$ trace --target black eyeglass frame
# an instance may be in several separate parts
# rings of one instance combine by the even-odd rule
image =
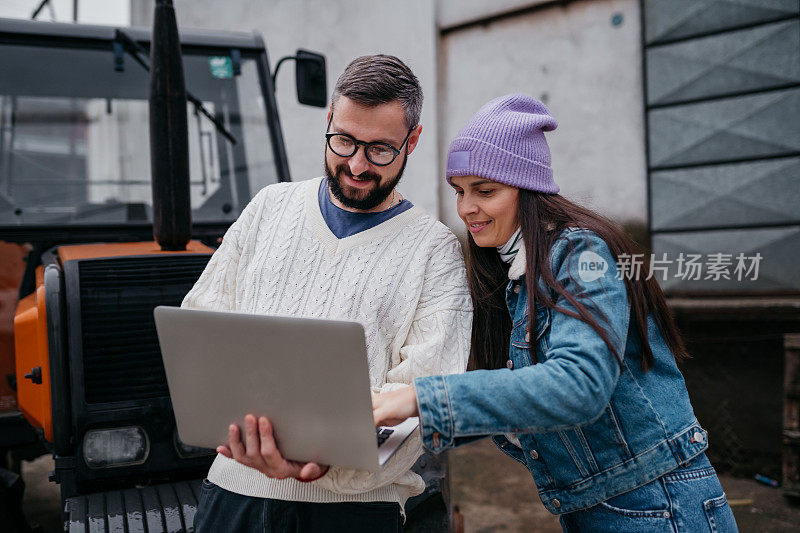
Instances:
[[[333,153],[340,157],[347,158],[352,157],[357,153],[359,146],[364,146],[364,152],[365,156],[370,163],[376,166],[387,166],[392,164],[400,154],[414,128],[410,128],[405,138],[399,148],[395,148],[389,144],[384,142],[367,142],[359,140],[348,134],[335,132],[326,132],[325,136],[327,145]],[[384,163],[378,163],[372,160],[369,155],[369,148],[372,146],[380,146],[388,148],[394,154],[390,162]],[[354,148],[350,154],[346,155],[341,154],[332,147],[330,141],[333,136],[343,136],[352,140]],[[326,130],[329,129],[332,122],[333,115],[332,112]]]

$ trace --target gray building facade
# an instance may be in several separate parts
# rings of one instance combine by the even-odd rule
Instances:
[[[649,223],[655,256],[673,259],[701,254],[705,268],[711,255],[718,254],[719,266],[730,266],[727,279],[709,271],[662,281],[664,289],[673,293],[770,293],[800,290],[800,74],[800,3],[794,0],[768,0],[729,2],[709,0],[645,0],[643,45],[646,73],[646,106],[648,154]],[[747,258],[745,269],[760,255],[757,278],[740,279],[737,257]]]

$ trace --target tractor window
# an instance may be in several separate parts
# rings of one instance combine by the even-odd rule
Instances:
[[[102,225],[152,221],[148,108],[149,74],[128,55],[123,57],[124,70],[115,70],[112,50],[6,45],[0,55],[0,70],[16,75],[0,77],[0,226],[26,225]],[[184,54],[185,85],[224,126],[236,142],[229,141],[208,118],[197,112],[193,104],[187,104],[189,137],[192,216],[194,222],[224,223],[234,221],[249,200],[261,187],[278,180],[255,57],[241,57],[241,69],[234,73],[231,57],[221,54]]]

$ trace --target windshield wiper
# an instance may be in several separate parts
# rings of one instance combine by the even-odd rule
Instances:
[[[147,51],[127,34],[122,30],[116,29],[115,36],[116,40],[127,53],[142,67],[149,72],[150,68],[149,60],[145,59],[148,55]],[[230,141],[233,144],[237,144],[236,138],[227,130],[222,122],[211,112],[206,108],[202,102],[187,90],[186,93],[188,101],[193,104],[196,113],[200,113],[213,123],[217,131]]]

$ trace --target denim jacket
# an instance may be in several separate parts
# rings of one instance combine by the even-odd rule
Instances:
[[[523,275],[518,274],[525,257],[516,257],[509,274],[518,273],[507,285],[506,300],[513,322],[507,368],[415,379],[423,444],[434,453],[491,435],[497,447],[530,470],[544,505],[554,515],[587,508],[652,481],[694,458],[708,448],[707,433],[696,420],[680,370],[651,313],[647,319],[648,336],[655,363],[647,373],[641,370],[641,339],[631,323],[631,309],[624,282],[619,275],[615,259],[606,243],[592,231],[569,227],[558,237],[550,252],[550,266],[558,281],[573,295],[578,295],[607,333],[623,359],[622,366],[600,336],[588,324],[535,302],[535,332],[528,331],[529,304]],[[555,306],[576,311],[567,300],[559,296]],[[517,434],[520,446],[511,443],[504,434]],[[556,295],[538,278],[544,294]],[[535,350],[538,363],[533,365],[529,350]]]

